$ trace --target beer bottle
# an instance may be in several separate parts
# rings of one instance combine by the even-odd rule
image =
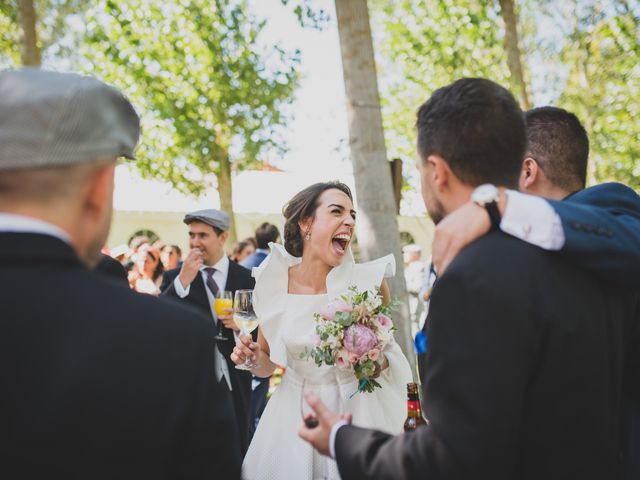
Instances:
[[[428,421],[423,416],[418,391],[418,385],[412,382],[407,384],[407,406],[408,414],[404,424],[404,431],[407,432],[415,430],[419,426],[428,424]]]

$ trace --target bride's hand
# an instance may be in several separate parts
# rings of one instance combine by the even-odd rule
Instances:
[[[257,364],[259,362],[261,351],[260,345],[252,340],[252,336],[241,334],[236,341],[236,345],[233,350],[230,359],[237,365],[243,364],[246,360],[247,357],[252,357]]]

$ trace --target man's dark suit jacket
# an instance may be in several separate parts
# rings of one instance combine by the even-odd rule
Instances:
[[[640,289],[640,196],[628,187],[619,183],[605,183],[576,192],[562,201],[548,200],[561,219],[565,238],[565,243],[562,250],[563,255],[567,255],[573,262],[595,273],[601,278],[610,282]]]
[[[228,339],[224,341],[218,339],[217,344],[221,353],[227,361],[231,381],[234,404],[240,435],[240,443],[244,451],[248,447],[247,440],[251,391],[251,376],[249,372],[235,369],[235,365],[230,358],[235,342],[233,331],[227,328],[220,322],[218,326],[219,335]],[[189,294],[182,300],[175,291],[174,282],[181,269],[175,269],[168,272],[164,279],[165,283],[161,286],[161,297],[185,302],[192,305],[208,316],[213,326],[213,316],[201,274],[199,272],[191,284]],[[225,290],[235,293],[236,289],[253,289],[256,281],[251,276],[251,272],[233,261],[229,261],[229,268]]]
[[[215,381],[213,365],[214,346],[211,322],[195,311],[130,291],[127,287],[86,269],[69,246],[58,238],[37,234],[0,233],[0,378],[2,389],[0,400],[0,476],[7,479],[38,478],[99,479],[132,478],[240,478],[240,452],[236,445],[236,425],[231,419],[231,398]]]
[[[424,409],[431,425],[396,437],[347,425],[339,429],[336,440],[337,461],[342,478],[411,479],[546,479],[614,479],[621,471],[619,452],[622,390],[640,402],[640,308],[636,294],[610,287],[563,259],[496,231],[482,238],[460,253],[433,289],[427,327],[428,347],[423,375]]]

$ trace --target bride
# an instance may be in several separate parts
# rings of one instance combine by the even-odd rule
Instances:
[[[383,277],[394,275],[395,263],[393,254],[364,264],[355,264],[349,246],[354,230],[356,216],[349,187],[339,182],[316,183],[296,194],[285,207],[284,247],[271,243],[272,252],[261,265],[252,271],[256,281],[254,292],[254,307],[260,323],[257,343],[253,343],[249,336],[242,336],[231,357],[236,364],[242,364],[248,356],[252,356],[256,365],[251,370],[255,376],[268,377],[278,365],[286,368],[283,380],[268,403],[250,445],[243,464],[243,477],[249,480],[324,479],[340,479],[335,461],[316,452],[313,447],[299,438],[297,432],[301,422],[302,386],[315,392],[330,408],[353,413],[353,424],[397,434],[401,431],[406,414],[405,399],[406,383],[412,381],[409,364],[396,343],[391,342],[379,360],[381,371],[378,381],[383,387],[371,393],[356,393],[359,384],[352,371],[324,365],[318,368],[312,360],[301,359],[301,354],[314,346],[315,324],[313,315],[330,301],[346,293],[350,286],[356,286],[360,291],[381,289],[385,302],[389,302],[389,292]]]

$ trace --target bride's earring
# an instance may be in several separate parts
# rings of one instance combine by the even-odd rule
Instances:
[[[311,237],[310,232],[307,232],[305,236],[305,238],[307,241],[310,240]]]

